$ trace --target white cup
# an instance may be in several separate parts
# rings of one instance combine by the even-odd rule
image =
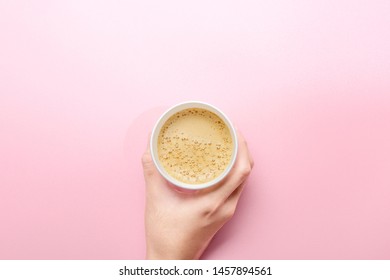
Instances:
[[[176,105],[167,110],[159,119],[155,125],[153,129],[150,141],[150,148],[153,161],[158,170],[162,176],[172,184],[185,189],[194,190],[202,189],[210,187],[216,184],[222,180],[230,171],[233,166],[236,159],[238,147],[237,135],[235,130],[231,122],[223,112],[217,108],[209,104],[203,102],[195,101],[188,101]],[[169,118],[175,114],[181,111],[190,108],[195,108],[204,109],[209,111],[217,115],[225,123],[229,130],[232,140],[233,148],[233,152],[230,161],[223,172],[217,177],[210,181],[204,183],[196,184],[189,184],[178,180],[171,176],[164,168],[159,159],[158,154],[158,139],[161,129]]]

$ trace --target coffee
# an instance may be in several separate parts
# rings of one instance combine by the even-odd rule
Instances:
[[[233,154],[233,141],[228,127],[220,117],[213,113],[207,110],[198,108],[189,108],[176,113],[167,120],[162,127],[158,137],[157,148],[159,160],[168,174],[179,181],[189,184],[200,184],[208,182],[216,178],[226,169],[230,162]]]

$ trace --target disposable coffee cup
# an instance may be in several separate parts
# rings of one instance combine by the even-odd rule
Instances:
[[[219,109],[207,103],[196,101],[189,101],[175,105],[162,114],[155,125],[153,129],[150,141],[150,148],[153,161],[159,172],[164,178],[172,184],[181,188],[191,190],[197,190],[207,188],[215,185],[226,177],[231,170],[235,162],[237,156],[238,144],[236,131],[228,117]]]

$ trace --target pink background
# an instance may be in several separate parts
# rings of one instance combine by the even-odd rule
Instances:
[[[247,139],[256,164],[235,216],[218,234],[203,257],[209,259],[390,259],[390,1],[309,1],[132,1],[5,1],[0,1],[0,259],[143,259],[145,250],[143,222],[144,188],[140,158],[146,144],[147,136],[158,115],[168,106],[190,99],[206,101],[219,107],[235,122]]]

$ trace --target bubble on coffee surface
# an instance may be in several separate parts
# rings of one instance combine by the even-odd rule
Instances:
[[[210,111],[198,108],[189,108],[181,111],[175,114],[168,119],[163,126],[160,132],[158,142],[158,153],[159,159],[167,173],[179,181],[190,184],[199,184],[208,182],[219,176],[226,168],[230,162],[233,151],[233,144],[231,135],[227,126],[220,117]]]

